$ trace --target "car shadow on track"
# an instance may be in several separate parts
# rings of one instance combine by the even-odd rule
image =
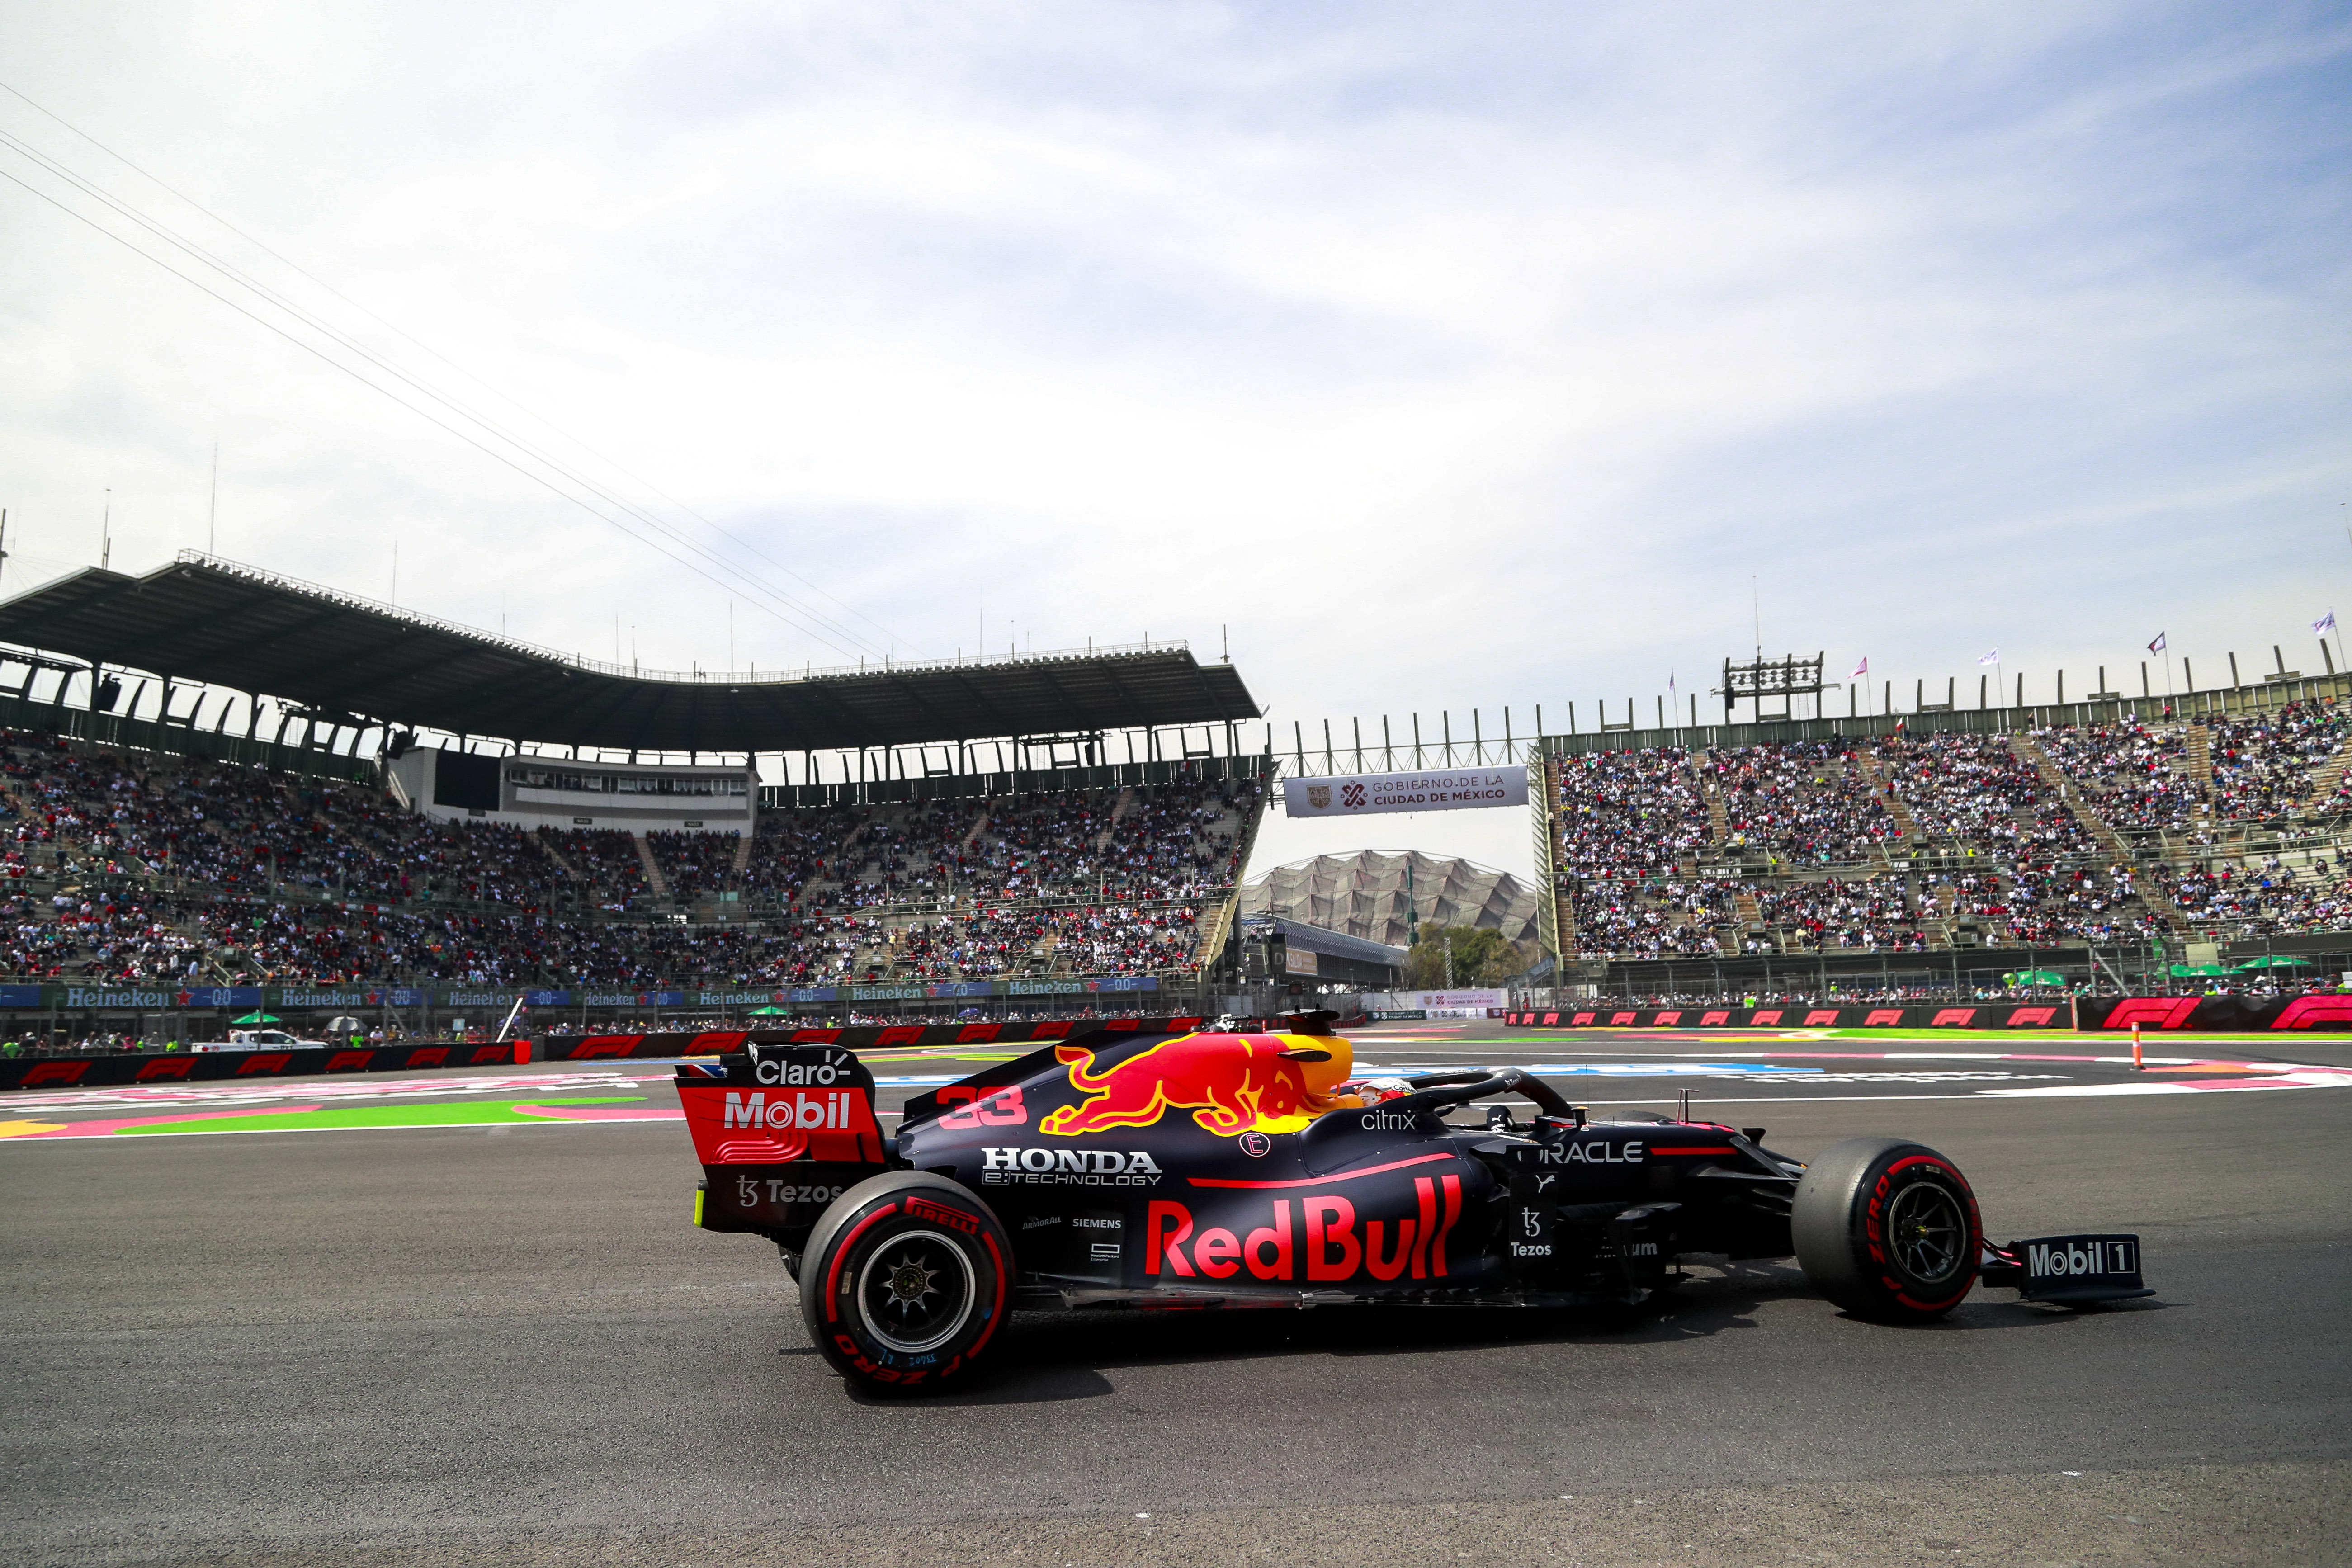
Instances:
[[[1087,1400],[1116,1392],[1104,1369],[1194,1363],[1225,1363],[1307,1356],[1347,1358],[1449,1353],[1506,1346],[1664,1343],[1757,1328],[1756,1310],[1769,1300],[1820,1299],[1794,1265],[1767,1263],[1697,1264],[1682,1284],[1632,1318],[1592,1310],[1454,1306],[1332,1306],[1306,1310],[1285,1307],[1184,1310],[1086,1310],[1065,1313],[1024,1313],[1012,1320],[994,1366],[978,1383],[927,1404],[981,1406]],[[2084,1314],[1978,1294],[1948,1318],[1905,1331],[1871,1323],[1877,1331],[1964,1332],[2057,1326],[2081,1321]],[[2106,1310],[2158,1310],[2166,1304],[2151,1300],[2116,1305]]]
[[[1683,1285],[1631,1318],[1601,1310],[1454,1306],[1330,1306],[1304,1310],[1290,1307],[1198,1310],[1109,1309],[1022,1315],[1012,1320],[995,1365],[982,1382],[930,1403],[982,1405],[1086,1399],[1115,1392],[1101,1368],[1244,1362],[1311,1355],[1345,1358],[1454,1352],[1502,1346],[1666,1342],[1753,1327],[1755,1309],[1767,1300],[1811,1294],[1801,1272],[1790,1267],[1735,1265],[1695,1270]]]

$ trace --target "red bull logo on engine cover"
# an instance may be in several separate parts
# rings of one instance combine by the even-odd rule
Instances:
[[[1328,1110],[1360,1105],[1359,1098],[1334,1092],[1350,1073],[1351,1050],[1342,1038],[1293,1036],[1193,1034],[1162,1041],[1097,1070],[1090,1065],[1094,1053],[1083,1044],[1056,1047],[1056,1058],[1067,1066],[1070,1086],[1085,1098],[1080,1104],[1050,1111],[1039,1123],[1040,1132],[1070,1138],[1120,1128],[1155,1125],[1171,1110],[1191,1110],[1197,1126],[1218,1136],[1297,1131]]]
[[[1465,1207],[1460,1176],[1451,1173],[1413,1179],[1415,1214],[1381,1218],[1361,1215],[1350,1197],[1331,1194],[1273,1198],[1264,1225],[1209,1225],[1181,1202],[1153,1199],[1147,1205],[1144,1275],[1170,1284],[1192,1280],[1278,1284],[1390,1283],[1400,1279],[1448,1279],[1447,1240]]]

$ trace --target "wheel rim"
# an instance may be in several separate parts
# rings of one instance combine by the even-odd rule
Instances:
[[[1942,1283],[1958,1272],[1966,1260],[1968,1224],[1956,1197],[1939,1183],[1922,1181],[1904,1188],[1889,1204],[1885,1223],[1886,1243],[1897,1265],[1912,1279],[1926,1286]]]
[[[970,1256],[944,1233],[926,1229],[908,1231],[887,1238],[870,1253],[859,1271],[855,1289],[858,1316],[869,1334],[892,1351],[911,1355],[934,1350],[953,1339],[970,1319],[977,1295],[977,1279]]]

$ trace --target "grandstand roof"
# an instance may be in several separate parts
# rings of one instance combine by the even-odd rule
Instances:
[[[1423,924],[1499,930],[1507,940],[1520,942],[1536,937],[1537,889],[1507,872],[1463,858],[1368,849],[1347,855],[1326,855],[1279,866],[1243,883],[1239,905],[1244,915],[1271,915],[1395,947],[1407,943],[1411,929],[1405,890],[1408,862],[1412,880],[1411,906]]]
[[[174,563],[139,577],[87,568],[0,603],[0,640],[31,649],[289,700],[334,716],[357,716],[446,731],[555,744],[675,752],[764,752],[898,745],[1255,719],[1260,710],[1230,664],[1200,665],[1181,642],[955,662],[788,673],[656,672],[590,661],[200,554],[185,552]]]

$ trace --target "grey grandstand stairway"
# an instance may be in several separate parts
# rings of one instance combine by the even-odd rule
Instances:
[[[560,852],[553,841],[553,835],[543,826],[533,830],[542,852],[563,871],[568,879],[575,883],[584,882],[576,867]]]
[[[1860,770],[1872,786],[1873,792],[1885,801],[1888,813],[1903,835],[1902,843],[1910,853],[1923,847],[1921,828],[1907,802],[1894,789],[1874,752],[1856,749],[1854,756]],[[1884,869],[1893,869],[1892,858],[1885,845],[1882,842],[1873,845],[1873,858]]]
[[[2187,760],[2191,779],[2201,787],[2210,791],[2213,782],[2211,760],[2210,730],[2204,723],[2189,723],[2185,732]]]
[[[750,866],[754,844],[754,834],[748,830],[738,835],[738,840],[731,861],[731,875],[739,879]]]
[[[2179,939],[2187,933],[2189,923],[2179,909],[2158,890],[2156,879],[2137,874],[2146,869],[2118,832],[2089,805],[2083,792],[2073,784],[2032,733],[2018,733],[2011,736],[2011,749],[2034,767],[2045,784],[2061,797],[2074,816],[2116,863],[2134,868],[2134,892],[2147,907],[2163,921],[2168,935]]]
[[[651,850],[647,838],[641,833],[632,831],[631,839],[648,885],[657,898],[667,899],[670,891],[667,879]]]

